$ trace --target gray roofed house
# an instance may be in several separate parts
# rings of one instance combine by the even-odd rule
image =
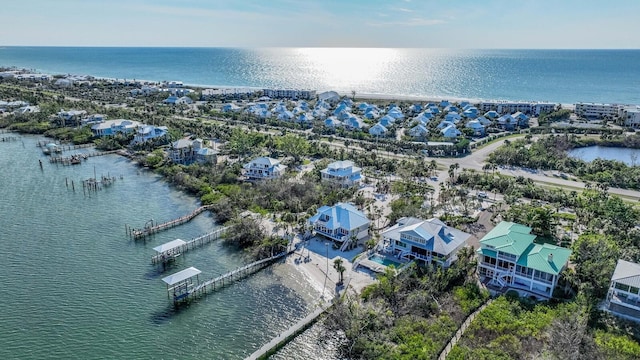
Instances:
[[[630,262],[623,260],[618,260],[617,265],[612,276],[609,290],[606,298],[605,309],[606,310],[618,316],[631,320],[640,322],[640,264]]]
[[[399,258],[418,261],[427,264],[433,263],[445,267],[449,267],[453,262],[457,260],[457,253],[459,249],[465,246],[467,241],[472,235],[448,226],[437,218],[432,218],[427,220],[411,217],[406,217],[398,220],[395,225],[381,233],[386,251]]]

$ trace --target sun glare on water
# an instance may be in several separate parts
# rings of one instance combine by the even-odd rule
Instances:
[[[297,50],[304,63],[308,66],[311,73],[319,74],[320,79],[315,79],[321,83],[329,84],[337,89],[347,90],[359,88],[368,88],[368,84],[374,83],[385,79],[385,74],[400,57],[399,51],[395,49],[381,48],[302,48]]]

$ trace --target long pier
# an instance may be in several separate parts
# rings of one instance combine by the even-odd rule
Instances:
[[[154,234],[161,231],[166,230],[185,223],[188,222],[201,213],[211,208],[210,204],[198,208],[189,214],[183,216],[179,218],[165,222],[159,224],[153,225],[153,220],[151,226],[146,226],[142,229],[136,229],[130,228],[125,224],[125,228],[128,234],[134,239],[146,238],[146,237]]]
[[[321,306],[295,324],[284,332],[280,334],[276,337],[249,356],[244,360],[261,360],[269,358],[272,355],[279,349],[290,341],[299,334],[308,328],[316,322],[322,314],[326,312],[334,303],[323,303]]]
[[[75,145],[71,144],[64,145],[59,143],[60,142],[53,142],[53,143],[57,145],[57,148],[61,151],[68,151],[86,148],[95,147],[95,144],[93,143],[79,144]],[[52,143],[51,141],[41,140],[36,143],[37,148],[38,147],[42,147],[40,148],[46,147],[47,144]]]
[[[284,257],[294,252],[296,248],[292,248],[267,258],[256,261],[219,276],[203,282],[188,290],[186,292],[180,293],[180,286],[168,290],[169,296],[173,290],[174,303],[189,299],[197,298],[198,297],[221,288],[230,283],[238,280],[247,276],[279,259]]]
[[[183,253],[196,248],[200,246],[203,246],[211,242],[220,238],[229,227],[224,227],[214,231],[195,238],[183,244],[174,247],[164,252],[159,253],[151,257],[151,264],[161,263],[165,263],[170,260],[175,258]]]

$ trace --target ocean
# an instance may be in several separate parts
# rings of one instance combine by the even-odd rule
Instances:
[[[182,81],[186,84],[216,87],[288,88],[338,91],[342,93],[412,96],[453,99],[548,101],[566,104],[589,102],[640,104],[640,50],[463,50],[441,49],[347,48],[278,48],[256,49],[214,48],[22,47],[0,47],[0,65],[34,69],[42,73],[89,75],[107,78]]]
[[[218,241],[186,253],[167,269],[151,264],[152,248],[177,238],[188,240],[218,227],[210,213],[203,213],[188,223],[160,233],[146,240],[132,240],[126,235],[125,224],[140,229],[150,218],[160,223],[189,213],[198,206],[197,200],[171,187],[156,174],[139,168],[129,160],[117,155],[91,157],[79,165],[67,166],[51,164],[36,145],[37,136],[3,135],[17,137],[18,141],[0,142],[0,272],[3,308],[0,318],[0,359],[243,359],[310,312],[320,295],[303,274],[287,263],[277,263],[253,275],[177,309],[168,298],[163,277],[191,266],[201,269],[201,281],[247,264],[251,260],[241,252]],[[283,350],[289,359],[304,358],[330,359],[335,357],[311,340],[303,338]],[[114,185],[94,193],[83,192],[81,181],[95,175],[116,177]]]

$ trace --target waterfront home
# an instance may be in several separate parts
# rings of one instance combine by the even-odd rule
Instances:
[[[442,136],[446,138],[454,139],[463,134],[453,125],[451,125],[441,129]]]
[[[101,114],[92,114],[87,117],[82,119],[81,122],[82,126],[99,123],[106,121],[107,117],[107,115]]]
[[[478,117],[478,109],[472,106],[468,106],[464,108],[463,115],[468,118],[474,119]]]
[[[317,234],[326,237],[339,245],[341,252],[351,247],[357,246],[358,242],[368,236],[370,221],[363,212],[359,210],[353,205],[349,203],[339,203],[331,207],[325,205],[318,209],[317,213],[307,220]]]
[[[165,137],[168,133],[168,128],[165,126],[161,126],[157,127],[152,125],[141,125],[137,130],[135,137],[134,135],[133,143],[140,143],[148,141],[154,139]]]
[[[407,134],[412,137],[417,138],[423,138],[427,136],[429,132],[427,128],[423,125],[422,124],[418,124],[412,128],[407,131]]]
[[[480,121],[476,120],[469,120],[465,126],[467,128],[471,128],[474,132],[474,136],[484,136],[485,134],[485,126],[480,123]]]
[[[247,177],[250,180],[275,179],[281,177],[285,173],[287,166],[281,164],[279,160],[268,157],[260,157],[251,161],[243,166],[243,175]]]
[[[448,267],[457,260],[457,252],[466,245],[471,235],[447,225],[439,219],[433,218],[426,220],[410,217],[402,217],[395,225],[381,233],[385,250],[400,259],[415,260],[421,264],[436,264],[444,267]]]
[[[444,108],[450,105],[450,102],[447,100],[442,100],[439,105],[440,107]]]
[[[328,165],[325,169],[321,170],[321,180],[324,181],[338,184],[343,187],[350,187],[359,184],[362,179],[360,167],[354,166],[354,162],[347,160],[342,161],[336,161]]]
[[[640,322],[640,264],[630,262],[623,260],[618,260],[617,265],[612,276],[610,285],[605,304],[605,310],[624,318]]]
[[[561,272],[566,268],[571,253],[569,249],[553,245],[535,243],[536,235],[531,234],[531,228],[517,223],[503,221],[483,237],[480,241],[480,247],[477,251],[478,257],[478,274],[482,282],[495,292],[504,292],[510,289],[517,291],[521,296],[532,296],[543,299],[551,298],[558,281]]]
[[[457,113],[459,112],[459,110],[456,106],[452,105],[447,105],[449,106],[444,107],[443,111],[444,113],[448,113],[452,112]]]
[[[413,115],[420,113],[422,110],[423,112],[423,106],[420,104],[413,104],[407,109],[410,114]]]
[[[343,123],[333,116],[330,117],[324,120],[324,125],[327,127],[331,128],[335,128],[343,126]]]
[[[93,125],[91,128],[93,135],[99,137],[108,136],[112,136],[118,134],[128,134],[134,132],[141,124],[140,122],[131,120],[123,119],[116,119],[114,120],[109,120]]]
[[[186,137],[172,143],[169,153],[169,157],[174,163],[179,164],[188,165],[195,162],[207,164],[215,164],[217,160],[217,152],[210,148],[204,147],[204,142],[201,138],[193,139]]]
[[[439,114],[440,112],[439,108],[436,106],[431,106],[427,109],[433,114]]]
[[[379,122],[380,123],[377,123],[369,129],[369,134],[375,136],[379,137],[380,136],[385,136],[385,135],[388,131],[386,127],[384,126]]]

